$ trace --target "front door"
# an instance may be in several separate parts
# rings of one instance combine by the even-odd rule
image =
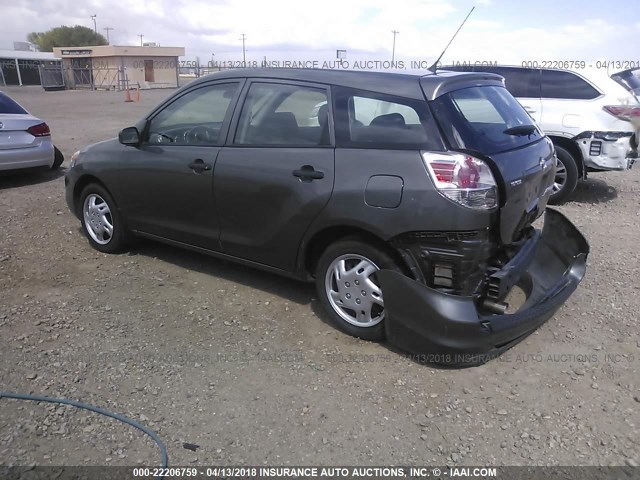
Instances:
[[[124,208],[130,228],[153,235],[213,250],[218,250],[219,224],[213,192],[213,175],[217,159],[239,91],[239,82],[211,84],[193,89],[170,103],[158,112],[149,120],[142,145],[138,148],[127,147],[121,163],[120,180],[122,187]]]
[[[329,90],[325,86],[260,80],[251,83],[245,96],[241,113],[230,133],[228,144],[219,154],[214,179],[214,191],[220,217],[222,249],[225,253],[288,271],[293,271],[299,244],[306,230],[328,202],[332,192],[334,180],[334,152],[329,113]]]

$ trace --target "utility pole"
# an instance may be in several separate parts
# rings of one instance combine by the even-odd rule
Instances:
[[[110,44],[109,31],[115,29],[111,27],[105,27],[104,30],[106,31],[107,35],[107,39],[108,45]]]
[[[96,18],[97,15],[93,14],[95,15],[90,15],[91,19],[92,18],[94,25],[94,33],[98,34],[97,33]]]
[[[246,51],[245,46],[246,34],[242,33],[244,34],[241,34],[241,38],[243,47],[243,66],[246,66]]]
[[[144,35],[142,34],[137,35],[140,37],[140,46],[143,46],[143,37]]]
[[[393,35],[393,39],[392,56],[392,63],[394,62],[395,58],[395,53],[396,35],[401,32],[394,30],[392,30]]]

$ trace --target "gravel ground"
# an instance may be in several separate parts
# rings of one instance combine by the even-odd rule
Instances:
[[[418,364],[386,345],[365,342],[343,335],[325,321],[311,286],[166,246],[144,241],[128,254],[105,255],[91,249],[63,199],[63,170],[0,177],[0,389],[81,400],[129,416],[154,429],[166,443],[172,465],[226,464],[329,465],[435,464],[441,465],[637,465],[640,461],[640,341],[638,337],[640,202],[640,168],[628,172],[599,174],[578,187],[574,200],[560,208],[588,237],[592,247],[586,279],[563,308],[534,334],[498,359],[476,368],[453,370]],[[158,449],[145,435],[116,421],[69,407],[4,399],[0,401],[0,465],[153,465],[159,463]],[[116,135],[119,129],[131,124],[172,91],[143,91],[141,103],[124,103],[120,92],[48,92],[29,87],[5,90],[51,126],[55,141],[67,158],[80,146]],[[183,441],[200,445],[195,453],[183,448]]]

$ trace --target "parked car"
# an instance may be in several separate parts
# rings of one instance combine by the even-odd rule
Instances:
[[[19,104],[2,92],[0,92],[0,171],[16,170],[41,167],[56,169],[61,165],[64,159],[63,155],[52,143],[49,126],[41,120],[31,115]]]
[[[558,159],[558,165],[554,192],[549,203],[559,203],[567,199],[575,189],[578,180],[586,179],[588,172],[630,169],[638,155],[638,139],[640,135],[640,127],[629,120],[640,117],[640,78],[635,75],[633,70],[622,71],[609,76],[605,69],[585,69],[578,72],[566,70],[514,67],[510,66],[480,67],[458,65],[444,68],[453,71],[482,71],[499,74],[505,78],[507,90],[518,100],[554,143]]]
[[[388,341],[429,361],[457,364],[479,363],[501,352],[534,331],[566,301],[582,279],[589,247],[581,233],[561,213],[547,208],[542,233],[531,225],[545,210],[556,177],[553,145],[504,87],[503,78],[490,74],[443,73],[420,76],[386,73],[319,70],[252,69],[220,72],[189,83],[117,138],[92,145],[74,154],[65,179],[67,204],[79,220],[91,246],[104,253],[120,252],[132,236],[142,236],[317,284],[317,296],[331,318],[344,332],[366,339]],[[505,299],[516,284],[529,296],[519,311],[507,313]]]

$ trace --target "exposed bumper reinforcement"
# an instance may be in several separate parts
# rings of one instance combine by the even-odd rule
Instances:
[[[516,255],[501,271],[507,277],[512,277],[511,272],[519,272],[517,282],[511,279],[508,283],[518,283],[527,294],[527,300],[516,313],[497,315],[480,315],[473,297],[450,295],[428,287],[402,274],[389,270],[381,270],[378,275],[384,294],[386,317],[386,333],[389,343],[416,356],[427,362],[462,366],[481,364],[503,352],[527,336],[552,316],[556,311],[573,293],[584,276],[589,248],[587,240],[567,218],[556,210],[546,208],[543,233],[534,235],[522,246],[527,255]]]

